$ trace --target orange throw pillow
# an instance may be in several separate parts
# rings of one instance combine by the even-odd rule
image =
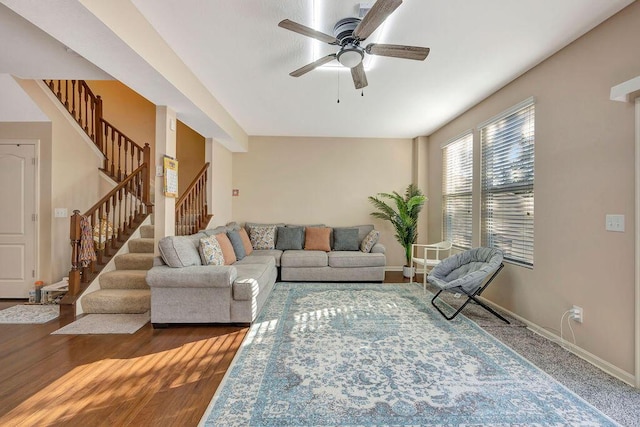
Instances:
[[[330,236],[331,228],[325,227],[307,227],[305,230],[305,243],[304,250],[318,250],[327,252],[331,251],[330,244]]]
[[[238,231],[245,250],[246,255],[250,255],[253,251],[253,248],[249,237],[247,232],[245,228],[242,228]]]
[[[231,242],[225,233],[215,234],[215,236],[222,250],[225,265],[230,265],[236,262],[237,259]]]

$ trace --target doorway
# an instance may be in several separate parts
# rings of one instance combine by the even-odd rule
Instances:
[[[36,141],[13,141],[5,140],[0,142],[0,184],[0,229],[0,298],[27,298],[36,276],[36,233],[37,217],[36,194]]]

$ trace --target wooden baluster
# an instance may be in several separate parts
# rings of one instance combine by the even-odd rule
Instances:
[[[118,239],[121,240],[123,239],[124,231],[125,231],[123,223],[123,213],[122,209],[123,205],[123,194],[124,192],[124,197],[126,197],[126,193],[123,187],[118,193],[118,198],[119,202],[118,211],[119,220],[118,229]]]
[[[92,97],[91,99],[91,105],[90,126],[90,130],[89,135],[92,141],[95,143],[97,142],[96,133],[95,109],[96,105],[96,104]],[[95,144],[99,147],[100,149],[99,145]]]
[[[130,154],[130,167],[129,174],[133,172],[137,167],[134,162],[135,149],[133,143],[134,142],[130,140],[131,149]]]
[[[80,224],[81,216],[79,210],[74,210],[70,220],[70,240],[72,248],[71,259],[71,269],[69,272],[69,295],[78,295],[80,291],[80,285],[79,254],[81,231]]]
[[[78,114],[76,118],[76,120],[80,126],[81,127],[83,126],[82,119],[83,115],[82,108],[83,85],[81,83],[78,87]]]
[[[124,151],[123,156],[124,160],[123,167],[123,179],[125,179],[133,169],[129,170],[127,166],[128,154],[129,147],[131,143],[131,142],[128,138],[124,137]]]
[[[150,145],[147,142],[144,147],[143,155],[145,167],[143,171],[143,175],[142,180],[143,191],[142,200],[145,205],[146,209],[146,213],[150,214],[152,211],[150,200],[150,188],[151,184],[150,175],[152,166],[151,161]]]
[[[68,92],[69,86],[69,81],[67,80],[65,80],[65,95],[64,104],[66,109],[69,110],[69,101],[68,103],[69,95],[69,90]]]
[[[75,111],[76,99],[76,80],[71,80],[72,89],[71,90],[71,114],[75,119],[76,109]]]
[[[95,117],[95,121],[97,129],[96,136],[96,141],[95,139],[96,144],[103,154],[106,154],[104,145],[104,141],[102,137],[103,133],[102,133],[101,129],[103,125],[103,105],[101,96],[97,96],[96,99]]]
[[[117,156],[118,164],[117,181],[120,182],[122,181],[122,177],[121,166],[122,162],[121,158],[122,146],[122,136],[118,131],[118,154]]]
[[[61,101],[62,100],[61,87],[61,81],[59,80],[57,80],[57,90],[56,94],[57,98]]]
[[[85,88],[84,105],[84,111],[85,115],[84,122],[84,130],[87,135],[89,135],[88,123],[89,121],[89,97],[88,92]]]
[[[110,164],[110,173],[111,177],[115,178],[115,155],[115,140],[113,127],[109,126],[110,135],[111,143]]]

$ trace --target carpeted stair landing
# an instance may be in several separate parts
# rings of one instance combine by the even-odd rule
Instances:
[[[102,274],[99,278],[100,289],[84,296],[82,300],[83,311],[88,314],[127,314],[144,313],[150,310],[150,290],[145,280],[146,272],[153,266],[154,238],[154,230],[153,225],[142,225],[141,230],[141,238],[131,239],[128,243],[129,253],[116,256],[114,260],[116,270]]]

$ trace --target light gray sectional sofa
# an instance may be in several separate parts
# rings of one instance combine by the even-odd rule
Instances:
[[[246,224],[247,235],[251,235],[251,244],[266,249],[253,249],[248,256],[234,239],[230,239],[238,259],[230,265],[203,265],[201,239],[222,234],[235,237],[240,228],[237,224],[231,223],[226,226],[200,232],[190,236],[174,236],[162,238],[159,244],[160,257],[155,258],[154,266],[147,274],[147,282],[151,289],[151,321],[155,328],[172,323],[251,323],[256,317],[279,276],[285,281],[383,281],[386,261],[384,246],[371,240],[373,225],[366,225],[331,229],[330,242],[321,242],[323,250],[313,250],[309,233],[300,243],[299,238],[301,226],[278,224]],[[280,230],[280,243],[274,235],[272,241],[260,241],[259,230],[273,231],[273,227]],[[318,228],[326,238],[327,230]],[[367,251],[360,250],[364,241]]]

